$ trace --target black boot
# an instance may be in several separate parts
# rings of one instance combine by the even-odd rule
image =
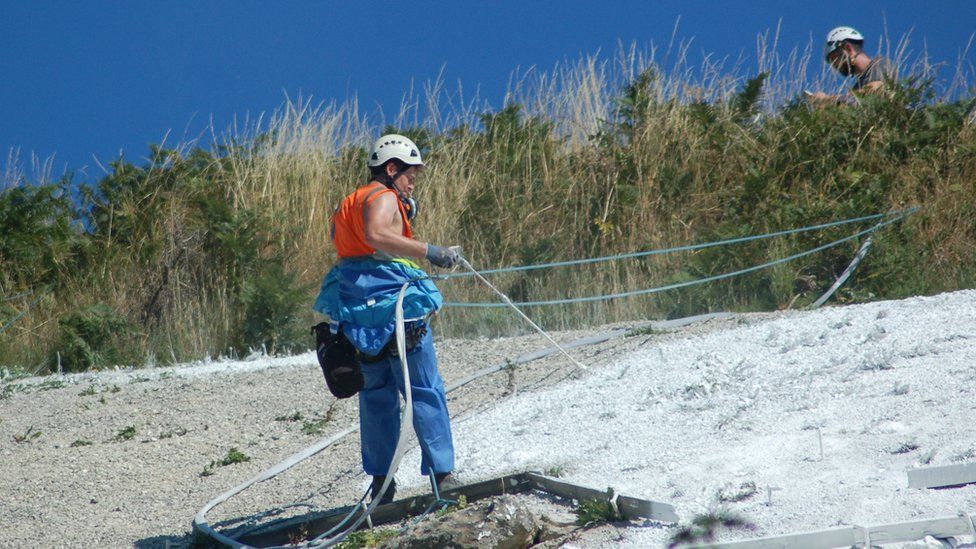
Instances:
[[[443,473],[436,473],[434,476],[434,480],[436,484],[438,493],[442,493],[446,491],[452,490],[461,486],[454,475],[450,472]]]
[[[374,476],[370,488],[370,497],[371,501],[376,498],[381,489],[383,484],[386,480],[386,476]],[[386,491],[380,499],[380,504],[383,505],[393,502],[396,491],[396,483],[395,479],[392,479]]]

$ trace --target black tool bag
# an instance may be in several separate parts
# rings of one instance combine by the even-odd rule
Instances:
[[[353,396],[363,388],[364,382],[359,361],[358,352],[342,333],[332,333],[328,323],[322,322],[312,327],[311,331],[315,336],[317,357],[330,392],[337,398],[341,399]]]

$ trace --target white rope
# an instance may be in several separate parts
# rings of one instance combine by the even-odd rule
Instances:
[[[212,509],[256,484],[270,479],[328,448],[359,429],[358,422],[339,432],[319,440],[311,446],[297,453],[250,479],[210,500],[195,516],[193,522],[195,529],[218,542],[236,549],[249,547],[227,535],[220,533],[208,523],[206,516]],[[548,356],[557,351],[551,348],[520,356],[512,360],[482,370],[447,387],[445,392],[449,393],[462,386],[516,364],[522,364]],[[727,315],[727,313],[712,313],[657,323],[664,328],[675,328],[689,324]],[[598,343],[624,335],[628,330],[618,330],[607,334],[578,339],[566,346],[570,348]],[[360,509],[360,505],[356,505],[349,515]]]
[[[404,409],[401,415],[400,430],[396,448],[382,487],[361,515],[351,526],[334,536],[319,536],[304,546],[318,548],[330,547],[341,542],[349,535],[357,530],[376,508],[392,482],[401,460],[407,450],[408,430],[412,423],[413,409],[411,384],[405,345],[405,332],[403,310],[403,300],[407,289],[413,281],[408,281],[403,284],[398,296],[395,313],[395,328],[397,348],[402,370],[404,387],[405,402]]]
[[[844,284],[864,257],[872,243],[872,236],[869,236],[862,245],[852,261],[828,290],[809,307],[812,308],[818,308],[832,296],[840,286]]]
[[[558,343],[553,338],[534,322],[511,301],[508,296],[499,290],[493,285],[467,261],[464,257],[459,255],[459,261],[483,283],[495,293],[509,306],[525,320],[540,334],[550,341],[556,348],[579,368],[583,370],[588,369],[573,357]]]

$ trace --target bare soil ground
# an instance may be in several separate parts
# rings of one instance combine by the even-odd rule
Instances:
[[[279,359],[257,357],[250,360],[13,380],[0,385],[0,547],[167,547],[188,545],[191,519],[210,499],[316,442],[358,421],[357,399],[337,401],[328,393],[313,354]],[[359,468],[359,440],[355,434],[272,480],[257,485],[208,514],[211,523],[252,515],[290,504],[294,513],[355,503],[368,481]],[[482,378],[448,395],[453,417],[471,415],[514,393],[537,390],[579,373],[569,361],[557,354]],[[436,341],[441,372],[446,384],[489,366],[548,346],[539,335],[494,339]],[[573,350],[573,355],[590,368],[601,368],[636,348],[665,338],[682,337],[756,320],[755,314],[711,321],[671,331],[643,333]],[[554,334],[558,341],[568,341],[618,328],[637,326],[632,323]],[[233,460],[232,448],[246,456]],[[417,475],[417,471],[402,471],[397,475]]]

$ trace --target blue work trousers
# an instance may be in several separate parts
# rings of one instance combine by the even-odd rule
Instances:
[[[400,428],[400,394],[405,393],[400,357],[388,355],[378,362],[361,364],[365,387],[359,392],[362,461],[364,470],[370,476],[386,475],[394,455]],[[413,398],[413,424],[422,452],[421,473],[425,475],[432,469],[435,474],[454,471],[454,449],[443,383],[438,371],[431,333],[429,328],[420,343],[406,354]]]

